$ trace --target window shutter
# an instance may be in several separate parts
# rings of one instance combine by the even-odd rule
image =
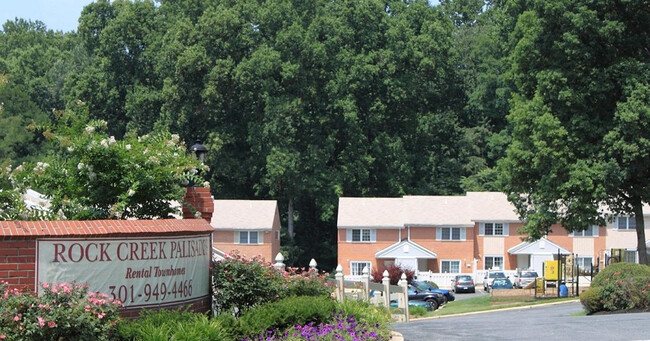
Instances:
[[[235,231],[234,234],[234,243],[236,244],[240,244],[240,236],[239,231]]]
[[[258,244],[264,244],[264,235],[265,233],[261,231],[257,232],[256,232],[258,236]]]
[[[376,235],[377,233],[376,229],[371,229],[370,232],[370,241],[372,242],[376,242]]]
[[[509,223],[504,223],[503,226],[503,235],[505,236],[509,236]]]
[[[347,229],[346,232],[346,242],[351,242],[352,240],[352,231],[351,229]]]
[[[484,236],[485,234],[485,227],[484,223],[480,223],[479,226],[479,234],[480,236]]]
[[[466,228],[460,228],[460,239],[464,241],[466,240]]]
[[[436,240],[441,240],[442,236],[442,227],[436,227]]]

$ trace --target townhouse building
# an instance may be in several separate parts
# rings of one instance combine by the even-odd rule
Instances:
[[[362,198],[340,197],[337,225],[338,231],[338,263],[342,265],[344,274],[353,276],[360,275],[364,267],[379,271],[391,264],[398,264],[420,272],[447,273],[470,273],[495,268],[505,270],[534,269],[541,274],[544,260],[558,259],[558,254],[571,254],[582,269],[587,270],[592,266],[603,266],[612,249],[624,250],[623,255],[626,261],[638,262],[634,217],[617,217],[605,226],[593,226],[583,232],[569,233],[559,224],[552,226],[552,232],[544,238],[533,242],[522,241],[525,236],[518,232],[523,225],[505,194],[497,192],[470,192],[460,196],[408,196],[393,198]],[[644,210],[646,236],[650,236],[650,208],[646,206]]]
[[[276,200],[214,200],[214,212],[210,224],[214,228],[213,237],[213,251],[215,255],[222,257],[226,254],[237,253],[248,258],[260,256],[268,262],[273,262],[276,256],[280,251],[280,217]]]

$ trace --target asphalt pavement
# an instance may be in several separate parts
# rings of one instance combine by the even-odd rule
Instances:
[[[584,316],[580,314],[583,310],[581,304],[576,301],[477,313],[412,320],[408,323],[392,323],[392,329],[400,334],[405,341],[444,340],[515,340],[519,341],[548,339],[554,341],[569,340],[573,341],[586,340],[592,341],[607,340],[650,340],[650,313],[625,313]]]

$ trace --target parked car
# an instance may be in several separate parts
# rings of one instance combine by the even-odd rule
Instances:
[[[431,311],[435,310],[433,304],[429,301],[411,300],[410,299],[408,304],[410,308],[412,306],[417,306],[424,307],[427,311]],[[391,300],[390,303],[390,307],[394,307],[394,308],[398,307],[398,303],[397,300]]]
[[[490,290],[495,289],[514,289],[513,284],[510,280],[509,278],[495,278],[492,282],[490,286]]]
[[[456,275],[453,281],[453,286],[454,290],[456,293],[465,292],[475,293],[475,285],[473,280],[471,276],[469,275]]]
[[[443,294],[443,301],[442,303],[443,305],[450,301],[454,301],[455,297],[453,293],[449,290],[444,289],[440,289],[437,287],[435,287],[429,283],[424,281],[412,281],[411,284],[420,290]]]
[[[532,282],[534,282],[537,277],[539,277],[537,273],[538,272],[528,270],[526,271],[522,271],[515,274],[513,280],[513,284],[515,288],[523,288],[525,287]]]
[[[490,270],[485,276],[483,280],[483,287],[485,291],[489,291],[489,289],[493,281],[498,278],[507,278],[507,277],[504,272],[500,271],[494,271]]]
[[[436,310],[442,305],[444,300],[444,296],[442,293],[434,292],[430,292],[426,290],[421,290],[414,286],[410,285],[408,287],[408,297],[409,301],[413,300],[420,301],[430,302],[433,309],[431,310]]]

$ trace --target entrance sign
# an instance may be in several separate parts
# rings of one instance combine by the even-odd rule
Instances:
[[[126,308],[156,306],[179,303],[209,296],[211,248],[210,235],[140,238],[99,238],[95,239],[81,238],[41,239],[37,240],[37,266],[36,286],[41,294],[41,283],[86,283],[89,287],[89,291],[106,293],[111,298],[121,301]]]

